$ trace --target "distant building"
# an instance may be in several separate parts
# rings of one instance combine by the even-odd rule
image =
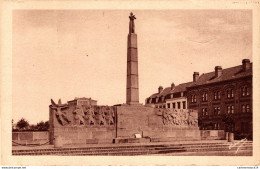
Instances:
[[[152,105],[156,108],[163,108],[182,109],[187,109],[187,105],[186,88],[192,84],[192,82],[190,82],[186,83],[180,84],[176,86],[175,85],[173,82],[171,85],[171,87],[168,87],[164,89],[163,88],[162,86],[159,86],[158,91],[159,92],[152,95],[146,99],[146,105]]]
[[[198,72],[194,72],[193,77],[193,81],[192,85],[187,88],[188,108],[198,110],[199,114],[199,118],[201,121],[200,125],[200,129],[225,129],[225,126],[221,119],[221,115],[225,113],[229,114],[229,113],[233,114],[235,124],[232,126],[232,130],[238,135],[245,136],[252,136],[252,70],[252,64],[249,59],[244,59],[241,65],[225,69],[220,66],[215,66],[215,71],[208,73],[202,74],[200,77]]]
[[[97,105],[97,100],[92,100],[91,98],[87,98],[83,97],[81,98],[75,98],[74,100],[68,101],[68,104],[71,105],[76,106],[80,105],[84,105],[89,106],[90,105],[94,106]]]

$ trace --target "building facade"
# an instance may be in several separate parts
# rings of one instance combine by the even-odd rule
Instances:
[[[171,85],[171,87],[168,87],[164,89],[163,88],[162,86],[159,86],[158,91],[159,92],[152,95],[146,99],[146,105],[152,105],[156,108],[161,108],[180,109],[187,109],[187,96],[186,98],[187,93],[186,88],[189,86],[191,86],[192,82],[187,82],[189,83],[183,83],[176,86],[175,85],[173,82]]]
[[[200,77],[198,72],[194,72],[193,77],[193,81],[192,85],[187,88],[187,94],[188,108],[198,110],[199,114],[199,125],[200,129],[223,129],[227,130],[227,127],[223,121],[223,117],[228,114],[232,116],[233,122],[230,130],[235,133],[235,137],[250,138],[252,137],[252,93],[252,64],[249,59],[244,59],[241,65],[225,69],[222,70],[222,67],[218,66],[215,67],[215,71],[208,73],[202,74]]]

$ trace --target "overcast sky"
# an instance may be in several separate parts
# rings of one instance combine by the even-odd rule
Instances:
[[[63,102],[79,97],[90,97],[98,101],[98,105],[112,105],[126,102],[126,75],[127,41],[129,18],[129,10],[66,10],[62,11],[24,10],[13,12],[13,77],[12,81],[13,87],[13,118],[15,122],[24,116],[31,124],[48,120],[50,99],[57,101],[60,97]],[[145,98],[156,92],[159,85],[167,88],[173,82],[177,85],[181,83],[192,81],[193,72],[197,70],[200,74],[214,71],[215,66],[220,65],[223,69],[242,64],[242,59],[246,58],[252,60],[252,13],[248,10],[153,10],[133,10],[136,16],[135,27],[138,39],[139,81],[139,96],[141,104],[145,102]]]

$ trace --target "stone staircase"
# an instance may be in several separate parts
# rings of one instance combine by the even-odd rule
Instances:
[[[125,156],[148,155],[158,155],[181,156],[226,156],[224,155],[233,156],[252,156],[252,149],[253,145],[252,141],[247,141],[246,143],[242,144],[238,142],[232,143],[233,145],[232,147],[230,142],[205,143],[192,143],[176,144],[172,143],[158,144],[129,145],[115,144],[109,146],[109,145],[101,147],[96,146],[92,147],[87,147],[65,148],[53,148],[41,149],[13,150],[12,153],[14,155],[29,155],[29,156],[33,155],[37,156],[42,155],[47,155],[70,156]]]

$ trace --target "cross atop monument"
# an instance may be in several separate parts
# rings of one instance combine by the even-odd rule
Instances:
[[[132,21],[137,18],[135,16],[135,14],[134,16],[132,12],[131,12],[129,17],[131,22]]]
[[[131,11],[129,18],[130,19],[129,26],[129,33],[135,33],[135,30],[134,19],[136,19],[135,14],[134,16],[132,12]]]

